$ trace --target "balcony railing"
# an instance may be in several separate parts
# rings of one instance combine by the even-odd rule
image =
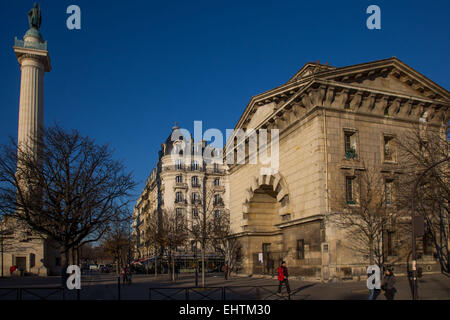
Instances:
[[[221,191],[225,191],[225,187],[222,185],[214,185],[213,188],[215,191],[219,192]]]
[[[192,184],[192,187],[195,188],[200,188],[201,186],[201,184],[195,183],[197,184]]]
[[[176,182],[174,188],[180,188],[187,189],[188,187],[187,183],[180,182]]]
[[[43,50],[47,51],[47,41],[46,41],[43,43],[26,41],[18,39],[15,36],[14,46],[19,47],[26,48],[30,48],[39,50]]]
[[[187,206],[187,200],[185,199],[175,199],[175,204],[186,204]]]
[[[214,201],[214,206],[219,207],[224,207],[224,203],[223,200],[219,200],[221,201]]]

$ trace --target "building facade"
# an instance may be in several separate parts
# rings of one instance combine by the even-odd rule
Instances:
[[[134,208],[134,220],[132,226],[136,243],[136,260],[154,259],[155,245],[149,241],[147,236],[148,228],[151,219],[157,219],[159,213],[163,215],[167,210],[172,210],[184,216],[189,227],[203,210],[210,210],[206,206],[209,202],[213,205],[214,214],[228,213],[228,205],[229,193],[226,166],[220,163],[207,163],[202,156],[206,146],[205,142],[192,143],[192,157],[181,157],[176,160],[173,152],[183,141],[177,138],[172,141],[172,132],[159,150],[158,163],[152,171],[146,181],[145,186]],[[200,244],[190,239],[188,244],[179,248],[177,255],[178,262],[188,269],[192,268],[194,255],[198,257]],[[209,247],[206,256],[210,263],[209,269],[214,269],[224,259]],[[180,128],[176,125],[172,128],[173,132]],[[195,155],[195,148],[198,148],[199,153]]]
[[[364,276],[368,261],[366,257],[348,249],[348,240],[343,232],[332,221],[331,216],[345,209],[339,199],[344,198],[349,206],[358,206],[358,199],[355,188],[355,179],[369,166],[380,174],[386,187],[400,175],[398,161],[392,140],[422,123],[435,130],[442,130],[449,119],[450,96],[448,91],[433,82],[396,58],[382,60],[339,68],[310,62],[302,68],[285,84],[253,97],[240,118],[235,129],[279,129],[279,170],[271,174],[261,174],[261,165],[249,164],[229,164],[229,183],[231,226],[235,237],[242,243],[243,272],[248,274],[271,273],[282,260],[286,261],[291,275],[324,280],[350,278]],[[420,261],[427,271],[438,271],[439,267],[431,255],[424,255]],[[226,153],[237,153],[233,135],[227,142]],[[390,247],[395,246],[395,239],[391,239]]]

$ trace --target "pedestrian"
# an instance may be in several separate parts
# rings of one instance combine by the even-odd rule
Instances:
[[[16,265],[12,265],[10,268],[10,275],[12,276],[14,272],[17,268],[17,266]]]
[[[384,292],[384,294],[387,300],[394,300],[395,292],[396,294],[397,290],[395,287],[395,281],[396,283],[395,277],[391,269],[388,268],[386,271],[385,276],[382,283],[381,288]]]
[[[288,270],[286,266],[286,262],[284,261],[283,260],[279,268],[278,269],[278,277],[279,283],[278,294],[281,294],[282,285],[285,284],[287,291],[287,292],[290,296],[290,290],[288,278]]]
[[[228,264],[225,264],[222,268],[222,272],[223,270],[225,280],[228,280],[229,270]]]
[[[178,280],[179,276],[179,268],[180,268],[178,263],[176,263],[175,266],[175,279]]]
[[[122,271],[123,283],[124,285],[127,281],[127,273],[126,266],[123,266]]]
[[[131,285],[132,275],[132,270],[131,265],[128,265],[127,268],[127,284],[130,285]]]

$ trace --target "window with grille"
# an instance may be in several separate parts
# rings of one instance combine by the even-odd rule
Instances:
[[[193,162],[192,160],[191,166],[191,170],[199,170],[199,165],[198,161],[194,160]]]
[[[356,202],[354,196],[354,177],[346,177],[346,200],[347,204],[355,204]]]
[[[297,240],[297,259],[304,259],[305,252],[304,239],[301,239]]]
[[[219,205],[223,203],[221,196],[219,194],[215,194],[214,197],[214,205]]]
[[[176,163],[175,166],[177,170],[182,170],[183,168],[182,162],[179,158],[177,161],[176,159]]]
[[[216,186],[220,186],[220,179],[219,178],[215,178],[214,181],[214,185]]]
[[[191,179],[192,186],[194,187],[198,187],[200,185],[199,182],[198,176],[193,176]]]
[[[386,180],[385,185],[385,201],[387,205],[393,204],[392,203],[392,187],[393,183],[392,180]]]

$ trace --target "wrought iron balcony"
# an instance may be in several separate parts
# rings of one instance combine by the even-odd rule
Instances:
[[[177,188],[187,189],[188,187],[187,183],[180,182],[176,182],[174,186],[174,189]]]

